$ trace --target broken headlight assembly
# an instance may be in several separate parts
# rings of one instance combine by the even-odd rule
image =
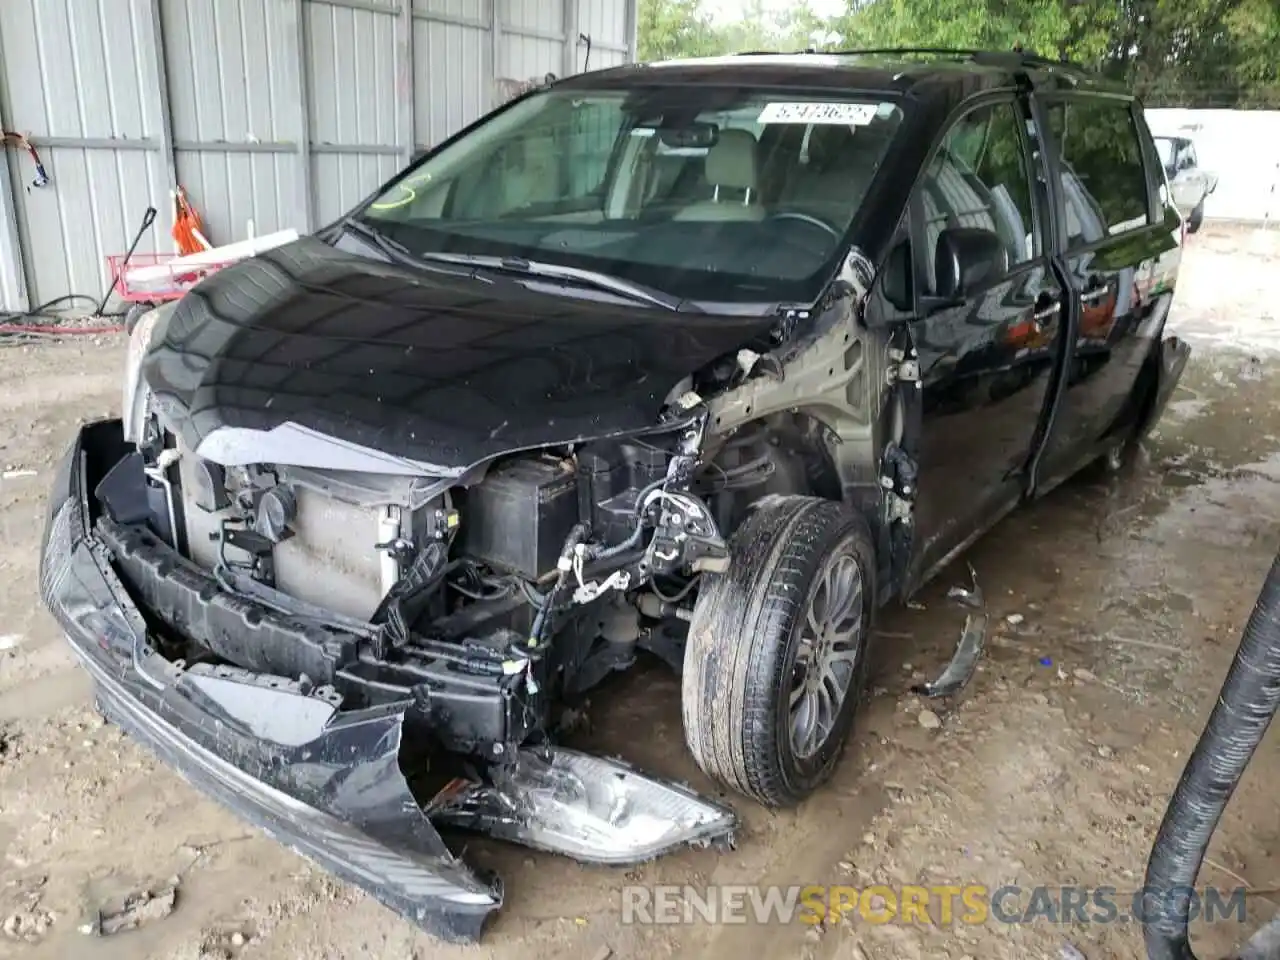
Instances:
[[[562,853],[583,861],[617,865],[646,861],[679,846],[718,843],[730,846],[736,817],[729,809],[708,801],[681,786],[645,776],[619,761],[557,747],[522,748],[515,762],[493,767],[489,784],[454,780],[439,793],[425,809],[433,822],[475,830],[535,848]]]

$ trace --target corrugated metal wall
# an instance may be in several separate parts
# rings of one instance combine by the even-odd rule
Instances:
[[[258,235],[291,226],[307,231],[335,218],[400,168],[416,150],[441,141],[497,103],[504,96],[499,82],[581,71],[588,50],[578,35],[590,35],[590,68],[620,64],[634,57],[636,0],[0,0],[0,128],[28,136],[50,177],[48,185],[34,186],[35,171],[28,153],[11,140],[0,168],[0,310],[23,310],[70,292],[98,294],[107,281],[104,256],[124,251],[148,204],[161,212],[139,250],[170,250],[170,185],[180,182],[199,211],[214,244],[243,239],[251,220]]]

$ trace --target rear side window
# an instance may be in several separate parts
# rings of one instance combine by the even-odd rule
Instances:
[[[1051,131],[1059,153],[1063,195],[1065,200],[1069,248],[1075,249],[1148,224],[1149,206],[1139,135],[1128,101],[1079,98],[1050,104],[1048,110]]]

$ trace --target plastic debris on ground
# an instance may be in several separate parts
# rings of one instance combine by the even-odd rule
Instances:
[[[950,661],[936,680],[914,686],[912,691],[926,697],[933,698],[955,695],[968,684],[974,673],[985,646],[988,616],[984,609],[985,603],[975,572],[970,564],[969,569],[971,586],[967,587],[955,586],[948,591],[948,599],[975,612],[968,614],[956,649]]]

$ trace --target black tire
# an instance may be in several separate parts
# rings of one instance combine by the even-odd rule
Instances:
[[[1191,212],[1187,221],[1187,227],[1188,233],[1193,234],[1199,231],[1203,223],[1204,217],[1204,201],[1202,200]]]
[[[831,776],[848,737],[866,683],[868,642],[875,603],[875,555],[866,521],[845,505],[812,497],[767,497],[749,514],[730,540],[731,568],[724,575],[704,575],[688,635],[682,680],[682,711],[686,742],[700,768],[718,782],[772,808],[798,804]],[[856,638],[848,640],[848,652],[855,649],[846,690],[823,741],[807,756],[798,755],[793,743],[790,699],[802,644],[801,631],[819,584],[819,574],[838,559],[846,572],[851,557],[861,582],[861,609],[843,622],[859,624]]]

